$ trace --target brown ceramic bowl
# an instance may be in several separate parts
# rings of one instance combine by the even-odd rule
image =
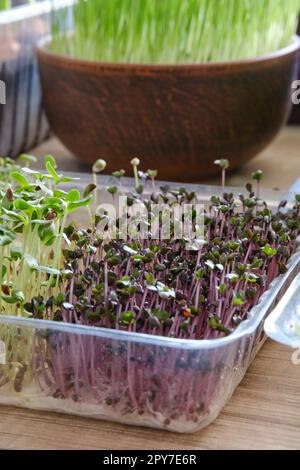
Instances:
[[[270,55],[254,59],[234,62],[168,66],[112,64],[75,59],[50,53],[44,44],[37,49],[44,103],[47,116],[54,132],[68,148],[83,161],[90,164],[100,157],[108,161],[107,171],[130,167],[130,160],[134,155],[141,158],[143,168],[158,169],[160,179],[195,181],[214,174],[219,171],[213,163],[216,158],[228,158],[232,169],[241,165],[261,151],[274,137],[287,118],[291,102],[291,84],[297,75],[297,58],[300,40],[295,38],[295,42],[288,47]]]

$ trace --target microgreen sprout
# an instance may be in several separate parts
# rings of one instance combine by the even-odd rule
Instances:
[[[155,178],[156,178],[158,173],[157,170],[152,170],[148,169],[147,172],[148,177],[151,179],[152,184],[152,188],[154,195],[156,191],[155,184]]]
[[[259,169],[255,171],[251,174],[252,179],[256,181],[256,195],[257,199],[259,199],[260,193],[260,181],[262,180],[263,176],[263,171]]]
[[[135,188],[137,192],[137,193],[141,193],[143,191],[143,187],[140,182],[139,179],[138,168],[140,164],[140,160],[136,157],[131,160],[131,165],[133,166],[133,170],[135,183]]]
[[[121,179],[125,174],[125,170],[121,170],[123,169],[119,170],[118,170],[112,173],[112,175],[119,179]]]
[[[97,180],[97,175],[105,170],[105,169],[107,165],[106,161],[102,159],[98,159],[93,165],[92,169],[93,175],[93,182],[95,189],[98,185]],[[97,210],[97,191],[95,191],[95,207]]]
[[[218,159],[220,160],[215,160],[214,163],[219,166],[222,170],[222,186],[224,189],[225,185],[225,181],[226,171],[228,169],[229,165],[229,161],[226,159]]]
[[[93,165],[92,169],[94,174],[97,174],[103,172],[105,170],[106,166],[107,165],[105,160],[101,159],[98,159]]]
[[[27,154],[21,154],[19,157],[19,161],[22,162],[24,162],[26,167],[29,167],[30,164],[33,164],[37,162],[37,158],[35,156]]]

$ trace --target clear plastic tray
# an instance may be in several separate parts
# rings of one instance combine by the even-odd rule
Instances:
[[[214,420],[237,386],[265,339],[263,328],[264,321],[286,291],[292,280],[300,270],[300,253],[296,252],[290,260],[288,272],[274,280],[269,289],[261,298],[259,304],[252,309],[247,319],[229,336],[212,340],[184,340],[105,329],[4,316],[0,316],[0,338],[6,346],[1,360],[7,364],[0,365],[0,404],[13,405],[35,409],[61,412],[137,425],[155,427],[180,432],[194,432],[204,427]],[[283,196],[279,192],[269,192],[270,200],[275,203]],[[207,187],[190,185],[206,199]],[[217,194],[221,188],[209,188],[211,194]],[[103,178],[101,182],[108,182],[110,178]]]
[[[268,317],[265,322],[264,327],[265,332],[269,337],[278,342],[296,349],[300,349],[300,275],[298,274],[294,279],[286,292],[274,310]]]

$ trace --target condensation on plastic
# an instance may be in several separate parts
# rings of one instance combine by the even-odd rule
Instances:
[[[0,404],[13,405],[34,409],[54,411],[130,424],[154,427],[179,432],[194,432],[206,426],[215,419],[243,377],[248,367],[265,340],[263,328],[264,320],[277,304],[300,269],[300,254],[298,250],[290,260],[288,272],[273,281],[269,289],[261,298],[259,304],[252,309],[247,320],[241,323],[231,335],[214,340],[184,340],[99,328],[4,316],[0,316],[0,339],[5,345],[5,364],[0,365]],[[188,185],[195,190],[206,200],[209,187]],[[279,193],[269,192],[273,204],[280,199]],[[210,194],[219,194],[222,189],[210,187]],[[98,180],[104,185],[109,182],[111,178],[103,177]]]
[[[47,0],[35,4],[22,6],[0,13],[0,79],[5,85],[6,104],[0,104],[0,155],[15,157],[21,153],[35,146],[49,136],[49,126],[43,110],[37,63],[35,57],[34,48],[39,40],[49,35],[50,29],[50,23],[51,9],[65,8],[72,4],[71,0]]]

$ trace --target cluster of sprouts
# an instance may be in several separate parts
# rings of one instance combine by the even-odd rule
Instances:
[[[91,182],[79,192],[77,181],[59,173],[53,156],[45,156],[45,172],[29,169],[34,157],[22,155],[23,168],[7,158],[1,160],[0,206],[1,314],[23,316],[41,321],[52,320],[46,327],[23,328],[0,322],[0,335],[6,346],[7,363],[0,366],[0,385],[22,395],[34,383],[41,394],[56,400],[67,399],[71,410],[76,410],[77,403],[88,404],[108,418],[113,413],[125,420],[144,423],[182,430],[196,426],[213,412],[224,369],[237,370],[242,356],[240,350],[229,357],[227,348],[203,349],[167,347],[164,337],[191,340],[216,339],[231,333],[246,318],[275,277],[287,270],[288,260],[296,248],[299,231],[300,196],[296,196],[294,202],[283,201],[273,210],[260,198],[262,173],[259,169],[252,174],[254,184],[248,183],[244,194],[234,195],[225,189],[228,160],[220,159],[215,162],[221,168],[223,195],[214,195],[202,210],[203,224],[200,235],[192,240],[177,236],[178,207],[186,205],[191,209],[184,216],[197,229],[196,205],[201,195],[186,188],[157,184],[155,170],[141,171],[139,158],[132,158],[134,180],[130,191],[124,191],[124,170],[114,172],[114,183],[108,187],[100,189],[102,180],[98,175],[107,167],[105,161],[99,159],[93,167]],[[144,236],[153,214],[153,204],[163,205],[171,216],[170,238],[161,237],[150,231]],[[114,238],[110,232],[111,216],[99,208],[105,193],[118,206],[118,196],[125,197],[129,212],[117,216]],[[138,230],[124,236],[122,224],[137,221],[132,209],[135,204],[142,209],[143,217],[138,217]],[[158,218],[158,234],[162,234],[164,216]],[[124,333],[117,341],[112,329]],[[68,325],[68,330],[58,327],[59,323]],[[77,329],[77,324],[90,327]],[[251,348],[249,341],[242,347]]]
[[[286,270],[286,263],[296,247],[296,239],[299,232],[299,202],[297,197],[293,206],[287,209],[283,201],[274,212],[260,198],[260,182],[263,173],[259,170],[251,174],[256,186],[246,184],[246,194],[237,197],[225,191],[225,177],[228,161],[224,159],[215,161],[221,168],[223,193],[222,197],[212,196],[209,206],[204,209],[202,238],[190,244],[185,237],[176,238],[175,221],[171,227],[170,239],[162,239],[149,232],[147,237],[141,237],[141,231],[129,234],[125,241],[121,229],[123,215],[117,219],[115,238],[110,238],[109,230],[110,222],[108,213],[96,213],[99,198],[97,174],[105,170],[106,162],[99,159],[93,166],[93,181],[79,194],[75,181],[58,173],[53,157],[45,156],[46,174],[25,167],[17,169],[14,163],[3,160],[3,171],[0,237],[1,279],[1,291],[0,307],[2,312],[58,321],[187,339],[213,338],[230,333],[245,318],[275,277]],[[127,207],[137,204],[144,209],[144,218],[138,225],[148,226],[153,212],[152,203],[163,204],[173,216],[176,208],[189,204],[192,225],[197,200],[199,196],[183,187],[177,189],[155,184],[156,170],[139,171],[139,158],[132,158],[134,184],[131,192],[126,194]],[[88,206],[91,222],[86,228],[69,222],[71,213]],[[122,183],[124,170],[114,172],[116,184],[105,189],[114,197],[123,192]],[[63,190],[65,184],[73,184],[74,188]],[[129,211],[125,216],[128,222],[132,216]],[[30,156],[21,156],[29,164]]]
[[[53,14],[51,48],[56,52],[70,55],[77,58],[117,63],[170,64],[214,62],[252,58],[276,51],[291,44],[296,28],[300,6],[300,0],[127,0],[77,0],[72,11],[72,21],[68,10],[64,15],[60,10]],[[68,31],[71,22],[74,26],[72,34]]]

